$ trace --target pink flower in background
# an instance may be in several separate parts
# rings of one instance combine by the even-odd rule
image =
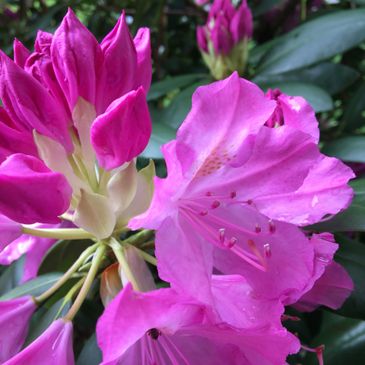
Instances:
[[[132,228],[143,227],[157,229],[156,242],[156,252],[161,278],[199,298],[207,296],[210,290],[209,283],[213,267],[221,273],[243,275],[261,296],[280,299],[287,304],[294,303],[314,284],[316,267],[315,248],[308,238],[296,225],[307,225],[318,221],[347,207],[352,197],[352,189],[346,184],[353,174],[341,161],[321,155],[312,135],[285,124],[279,128],[269,128],[265,125],[277,108],[276,102],[267,98],[255,85],[233,74],[230,78],[198,89],[194,95],[192,109],[177,134],[177,139],[164,146],[163,151],[167,163],[168,175],[166,179],[155,178],[156,190],[151,206],[146,213],[132,220],[130,224]],[[190,273],[191,279],[186,281],[186,271]]]
[[[216,54],[228,54],[235,45],[244,39],[251,38],[253,25],[251,12],[245,0],[237,9],[233,6],[231,0],[215,0],[209,12],[207,23],[205,26],[197,28],[197,36],[199,48],[204,52],[208,53],[208,43],[211,42]]]
[[[26,364],[49,365],[50,361],[54,364],[61,365],[74,365],[74,358],[72,344],[72,323],[61,319],[59,319],[52,323],[50,327],[39,337],[28,346],[9,360],[3,363],[3,365],[22,365]]]
[[[98,343],[103,353],[103,365],[148,364],[152,363],[165,364],[182,364],[199,365],[202,361],[214,365],[220,365],[224,363],[257,365],[262,364],[274,365],[284,363],[288,354],[297,352],[299,348],[298,340],[283,328],[261,320],[259,315],[254,322],[249,320],[251,314],[251,308],[241,312],[243,317],[240,329],[225,323],[218,319],[214,313],[209,308],[202,304],[177,293],[170,289],[162,289],[146,293],[133,292],[129,284],[108,306],[99,320],[97,326],[97,333]],[[229,312],[230,308],[225,308],[225,312]]]
[[[236,9],[230,0],[215,0],[210,8],[206,25],[197,27],[197,43],[205,62],[213,75],[217,79],[222,79],[236,70],[241,74],[244,72],[247,60],[247,55],[248,51],[247,44],[248,40],[252,38],[253,26],[252,14],[245,0]]]
[[[27,296],[5,301],[0,301],[0,334],[1,338],[0,353],[0,361],[2,364],[17,353],[21,348],[27,335],[30,318],[36,309],[36,306],[33,300],[30,296]]]

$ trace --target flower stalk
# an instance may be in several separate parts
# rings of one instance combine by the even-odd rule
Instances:
[[[86,239],[95,238],[94,235],[80,228],[68,228],[50,229],[44,228],[40,229],[27,226],[22,226],[22,233],[38,237],[50,238],[63,240],[67,239],[71,240]]]
[[[100,243],[96,243],[85,250],[74,263],[57,282],[57,283],[42,294],[39,296],[34,298],[35,302],[38,304],[49,298],[52,295],[66,283],[73,275],[83,264],[88,257],[99,247]]]
[[[101,263],[106,249],[106,245],[102,243],[98,243],[98,246],[94,255],[93,259],[92,264],[89,271],[86,276],[86,278],[76,299],[68,312],[64,318],[66,320],[72,321],[75,316],[79,310],[85,299],[98,272]]]

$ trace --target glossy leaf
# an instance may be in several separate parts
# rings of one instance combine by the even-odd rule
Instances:
[[[329,58],[335,55],[343,52],[355,46],[365,40],[365,9],[355,9],[336,12],[322,16],[307,22],[281,37],[276,39],[276,46],[269,50],[264,58],[258,70],[260,73],[273,74],[281,73],[301,68]]]
[[[55,284],[62,274],[60,273],[50,273],[45,275],[37,277],[33,280],[27,282],[13,289],[0,297],[0,300],[7,300],[26,295],[30,295],[35,296],[39,295]]]
[[[350,137],[345,137],[331,141],[325,144],[322,152],[330,156],[336,157],[348,162],[356,162],[365,163],[365,136],[348,136]]]
[[[301,96],[305,98],[311,105],[316,112],[322,112],[331,110],[333,107],[333,102],[331,97],[326,91],[319,87],[315,85],[306,83],[296,82],[273,82],[271,83],[259,84],[265,91],[269,88],[273,89],[278,88],[283,92],[289,95],[294,96]]]

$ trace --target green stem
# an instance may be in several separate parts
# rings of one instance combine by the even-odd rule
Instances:
[[[109,244],[113,251],[126,276],[128,280],[132,285],[135,290],[140,291],[142,291],[141,290],[135,277],[134,276],[132,271],[129,265],[126,257],[124,251],[124,249],[115,238],[111,238],[110,242]]]
[[[143,230],[133,235],[122,241],[124,243],[126,243],[132,245],[136,245],[141,244],[148,240],[153,236],[154,232],[155,231],[149,230]]]
[[[67,239],[71,240],[82,239],[94,238],[94,235],[82,229],[78,228],[71,228],[49,229],[43,228],[41,229],[28,227],[26,226],[22,226],[22,231],[24,234],[28,234],[33,236],[49,238],[60,239]]]
[[[39,304],[55,293],[55,292],[65,284],[79,268],[84,262],[97,248],[100,244],[98,243],[87,248],[79,257],[74,263],[65,273],[55,284],[55,285],[50,288],[42,294],[39,296],[34,298],[35,302]]]
[[[307,12],[307,0],[301,0],[301,20],[302,22],[306,20]]]
[[[90,269],[86,276],[86,278],[76,299],[68,312],[64,318],[66,320],[72,321],[75,316],[79,310],[85,299],[97,274],[105,252],[106,248],[106,244],[99,244],[99,245],[94,255]]]

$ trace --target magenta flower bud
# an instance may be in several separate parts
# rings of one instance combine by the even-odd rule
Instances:
[[[196,32],[197,38],[198,46],[200,50],[206,53],[208,53],[207,38],[206,40],[205,28],[201,26],[198,26],[197,29],[197,34]]]
[[[96,96],[97,76],[101,71],[102,61],[102,52],[100,46],[95,38],[85,26],[80,22],[71,9],[69,9],[60,26],[56,31],[53,37],[51,48],[51,57],[56,77],[67,99],[71,112],[72,112],[79,98],[80,97],[95,105]]]
[[[27,364],[48,365],[51,363],[57,365],[74,365],[74,357],[72,345],[72,323],[61,319],[59,319],[52,323],[52,325],[39,337],[27,347],[19,353],[3,364],[4,365],[22,365]]]
[[[247,1],[243,1],[237,10],[232,18],[230,25],[230,29],[234,42],[237,43],[243,39],[252,37],[253,29],[253,25],[252,14],[246,2]]]
[[[152,125],[144,91],[142,86],[138,89],[130,92],[120,98],[115,100],[108,108],[105,113],[96,118],[91,128],[91,141],[97,156],[99,162],[102,167],[108,170],[121,166],[124,163],[131,160],[144,150],[148,142],[151,132]]]
[[[150,87],[152,78],[151,50],[150,34],[150,30],[147,28],[140,28],[135,36],[133,41],[136,49],[137,55],[137,70],[135,84],[135,88],[142,85],[146,93],[147,93]]]
[[[35,145],[33,141],[33,137],[31,132],[27,130],[23,130],[16,126],[14,124],[8,115],[4,108],[0,108],[0,138],[1,142],[0,147],[0,163],[6,159],[10,155],[14,153],[19,152],[24,153],[29,155],[38,156],[37,150]]]
[[[22,68],[24,68],[25,63],[30,54],[30,52],[19,40],[15,39],[13,43],[14,62],[19,66]]]
[[[19,222],[28,224],[38,222],[51,223],[55,223],[59,222],[58,216],[65,212],[69,206],[71,198],[72,190],[66,179],[62,174],[52,171],[39,159],[19,153],[12,155],[3,162],[0,166],[0,211],[9,218]]]
[[[137,68],[137,55],[135,47],[127,26],[124,12],[112,30],[103,40],[100,46],[104,57],[103,72],[103,83],[99,90],[101,94],[99,96],[101,100],[100,101],[99,111],[103,113],[112,101],[120,97],[134,88],[135,79]]]
[[[24,129],[31,131],[34,129],[40,133],[60,142],[68,151],[72,150],[72,145],[68,130],[68,120],[61,105],[55,100],[39,82],[16,64],[2,52],[0,52],[0,97],[9,115],[16,125]]]
[[[33,300],[30,296],[25,296],[19,298],[0,302],[0,334],[1,338],[0,355],[0,362],[3,364],[20,350],[25,340],[28,331],[29,321],[36,308],[36,306]]]
[[[22,235],[21,225],[18,223],[11,220],[5,216],[0,214],[0,251],[2,250],[11,243]]]
[[[197,27],[197,41],[203,57],[213,76],[217,79],[222,79],[230,75],[234,71],[238,71],[241,75],[244,71],[246,66],[248,50],[247,42],[252,36],[253,22],[251,12],[245,0],[237,9],[232,5],[231,0],[215,0],[209,12],[207,23],[202,27]]]

